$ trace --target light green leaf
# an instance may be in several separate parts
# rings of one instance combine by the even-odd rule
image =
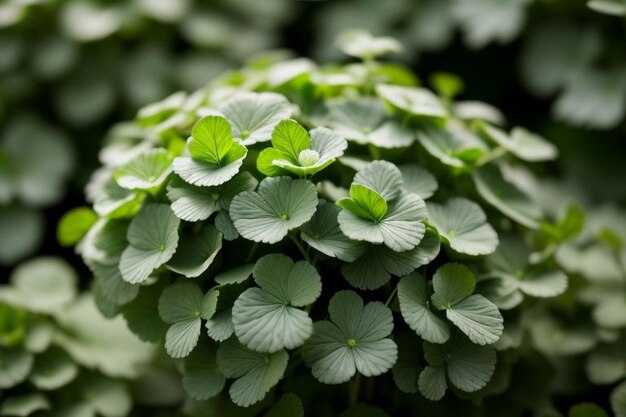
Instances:
[[[130,393],[124,381],[116,380],[107,378],[97,375],[90,375],[88,379],[80,386],[79,398],[84,398],[85,404],[92,410],[91,413],[105,417],[122,417],[129,414],[133,405]]]
[[[185,390],[190,397],[198,401],[206,400],[215,396],[221,392],[225,384],[225,378],[219,371],[215,358],[216,352],[212,346],[201,345],[185,359],[182,384]]]
[[[29,325],[24,336],[24,345],[25,349],[32,353],[41,353],[49,347],[52,341],[54,333],[54,327],[49,321],[37,321]]]
[[[277,124],[272,133],[272,138],[271,140],[273,148],[283,153],[292,161],[297,161],[299,156],[302,151],[311,148],[311,139],[307,131],[299,123],[294,120],[286,119]]]
[[[224,239],[231,241],[235,240],[239,237],[239,233],[235,227],[228,212],[220,211],[215,218],[215,225],[218,230],[223,234]]]
[[[41,393],[34,393],[18,396],[13,396],[5,399],[0,406],[0,416],[10,416],[27,417],[38,411],[47,410],[51,409],[50,401]]]
[[[618,1],[614,0],[588,0],[587,3],[587,7],[597,12],[617,16],[622,16],[626,15],[626,5]]]
[[[16,267],[9,279],[15,290],[15,298],[13,302],[35,312],[50,313],[56,312],[73,301],[77,292],[77,277],[75,271],[64,261],[59,258],[49,257],[39,257],[25,262]]]
[[[288,231],[304,224],[314,215],[318,201],[315,186],[308,180],[294,180],[288,177],[275,177],[273,178],[265,178],[260,184],[257,192],[251,191],[242,192],[233,199],[231,205],[230,215],[238,232],[247,239],[259,242],[270,243],[277,243],[287,235]]]
[[[568,412],[568,417],[608,417],[608,414],[602,408],[597,405],[593,403],[580,403],[571,407]]]
[[[239,296],[248,286],[244,283],[238,284],[231,284],[215,288],[210,291],[217,291],[219,295],[215,313],[211,318],[207,320],[206,327],[208,336],[216,341],[221,342],[231,337],[234,333],[234,325],[232,319],[232,307]]]
[[[372,302],[364,306],[363,301],[357,294],[351,291],[340,291],[335,294],[329,304],[330,321],[315,322],[313,335],[303,346],[302,355],[307,365],[311,367],[313,376],[322,383],[337,384],[348,381],[357,371],[365,376],[377,376],[390,370],[397,358],[397,346],[389,337],[393,329],[393,321],[391,311],[380,302]]]
[[[301,401],[296,395],[291,393],[287,393],[282,396],[278,401],[263,417],[304,417],[304,409]]]
[[[552,270],[554,271],[535,272],[531,272],[522,277],[518,284],[520,290],[526,294],[534,297],[547,298],[555,297],[565,292],[568,285],[568,276],[559,270]]]
[[[247,154],[247,149],[233,138],[230,124],[225,118],[217,116],[207,116],[197,122],[192,130],[192,134],[188,141],[188,148],[189,156],[177,157],[173,162],[173,169],[182,179],[190,184],[200,186],[216,186],[224,183],[237,174]]]
[[[599,385],[612,384],[626,377],[626,337],[621,337],[615,342],[607,345],[605,344],[599,346],[592,351],[587,358],[586,365],[586,371],[589,378],[593,383]]]
[[[208,269],[218,254],[222,247],[222,235],[216,228],[210,225],[205,225],[198,233],[184,235],[172,259],[166,264],[167,268],[188,278],[194,278],[199,276]]]
[[[626,381],[624,381],[615,388],[611,394],[610,399],[612,409],[616,417],[626,417]]]
[[[51,349],[36,357],[33,369],[29,379],[35,387],[41,390],[55,390],[66,385],[76,378],[78,374],[78,367],[67,353],[57,347],[52,347]]]
[[[486,124],[482,126],[482,131],[491,139],[499,145],[519,158],[526,161],[533,162],[537,162],[555,159],[558,155],[558,150],[554,145],[537,135],[530,132],[523,128],[517,127],[512,130],[510,135],[503,131],[490,125]]]
[[[237,284],[241,283],[248,279],[252,273],[255,265],[251,263],[247,264],[241,265],[229,270],[222,272],[214,277],[215,281],[220,285]]]
[[[247,407],[263,399],[272,387],[281,380],[286,369],[289,357],[287,353],[283,350],[271,354],[255,352],[246,348],[233,338],[219,345],[217,353],[217,364],[222,374],[228,378],[236,378],[229,390],[230,397],[234,403],[242,407]]]
[[[470,296],[474,292],[476,281],[474,275],[466,266],[459,264],[448,263],[439,268],[433,277],[434,294],[432,296],[432,303],[440,310],[448,308]]]
[[[151,275],[154,270],[169,261],[176,251],[179,239],[178,232],[180,221],[166,204],[147,204],[131,222],[128,231],[127,237],[129,245],[122,254],[120,262],[120,270],[125,281],[134,284],[143,282]]]
[[[594,330],[588,325],[569,326],[562,323],[551,317],[544,314],[538,318],[537,315],[529,317],[532,322],[532,326],[527,326],[534,346],[539,352],[549,356],[570,356],[577,355],[588,352],[596,345],[597,341]]]
[[[478,204],[463,198],[454,198],[447,201],[445,205],[433,203],[428,205],[429,223],[437,229],[439,234],[450,247],[457,252],[475,256],[489,254],[495,251],[499,241],[495,230],[486,221],[486,215]]]
[[[427,398],[435,401],[442,398],[446,389],[446,377],[458,389],[465,392],[475,392],[486,386],[495,371],[496,355],[495,350],[489,347],[476,346],[459,334],[453,333],[449,341],[442,345],[425,342],[424,347],[425,358],[429,365],[421,372],[419,384],[420,392]]]
[[[44,216],[36,210],[17,206],[10,206],[8,207],[0,207],[0,234],[4,237],[0,241],[0,264],[12,264],[24,257],[33,253],[40,244],[44,234],[45,228]]]
[[[476,344],[485,345],[495,343],[500,337],[503,331],[503,319],[497,307],[490,301],[481,295],[474,294],[457,303],[450,308],[446,309],[447,318],[451,321]]]
[[[407,274],[419,267],[428,264],[439,254],[440,248],[439,237],[428,232],[418,246],[411,250],[403,252],[396,252],[383,245],[370,245],[360,258],[353,262],[342,266],[341,270],[342,274],[351,285],[360,289],[376,289],[388,282],[391,275],[400,276]]]
[[[394,199],[400,195],[402,187],[402,175],[399,169],[393,164],[386,161],[378,160],[369,163],[357,172],[352,183],[363,185],[373,190],[381,196],[384,200],[388,202]]]
[[[236,94],[222,103],[219,109],[226,118],[231,122],[234,136],[244,145],[251,145],[258,142],[265,142],[270,140],[272,132],[275,127],[281,120],[289,118],[293,112],[292,107],[283,95],[272,93],[258,93],[242,92]]]
[[[241,192],[254,190],[259,182],[248,172],[241,172],[225,183],[221,185],[213,187],[197,187],[186,183],[176,178],[168,185],[168,197],[172,202],[171,208],[177,216],[182,220],[194,222],[200,220],[206,220],[210,215],[219,210],[229,210],[231,201],[234,197]]]
[[[270,254],[258,260],[254,269],[254,279],[261,288],[251,288],[243,292],[234,304],[232,312],[235,332],[241,343],[256,351],[273,353],[284,348],[291,349],[301,346],[312,333],[312,322],[307,313],[297,308],[313,303],[321,293],[321,279],[314,267],[303,261],[294,263],[289,257],[279,254]]]
[[[63,215],[57,227],[57,239],[62,246],[72,246],[79,242],[98,219],[98,215],[94,211],[87,207],[80,207],[71,210]]]
[[[139,211],[146,194],[137,190],[130,190],[120,187],[112,177],[105,184],[102,190],[100,190],[95,198],[94,205],[94,211],[103,217],[130,217]]]
[[[159,300],[159,315],[165,322],[171,325],[166,334],[165,343],[166,350],[169,355],[175,358],[180,358],[188,356],[190,352],[194,349],[198,342],[201,330],[201,316],[203,316],[203,295],[201,290],[198,285],[190,281],[179,281],[164,290]]]
[[[438,187],[438,183],[435,177],[430,172],[416,164],[406,164],[398,167],[401,173],[403,182],[402,188],[406,192],[415,194],[419,197],[424,200],[432,196]]]
[[[505,181],[498,169],[494,167],[485,167],[473,174],[473,178],[478,192],[484,200],[513,220],[531,229],[538,229],[538,221],[542,216],[540,209],[525,195],[512,184]]]
[[[445,118],[447,114],[445,109],[437,97],[430,91],[423,88],[413,87],[408,87],[380,84],[376,86],[376,91],[378,95],[396,107],[413,115],[424,117],[437,118]]]
[[[405,321],[417,334],[425,340],[432,343],[444,343],[450,338],[450,331],[447,323],[436,315],[430,308],[429,297],[426,280],[416,271],[402,277],[398,285],[398,297],[400,306],[400,310]]]
[[[0,389],[6,389],[11,388],[25,381],[33,367],[34,359],[32,354],[20,349],[12,349],[0,347]]]
[[[301,227],[301,238],[312,247],[330,257],[335,257],[347,262],[352,262],[359,258],[367,248],[367,244],[349,239],[340,229],[337,217],[341,209],[333,204],[320,200],[317,210],[309,222]]]
[[[350,197],[340,199],[335,203],[340,207],[349,212],[358,218],[364,220],[362,227],[366,229],[370,227],[375,231],[375,226],[369,224],[379,222],[385,215],[388,209],[388,205],[381,195],[369,187],[359,184],[353,183],[350,188]],[[347,217],[351,218],[352,216]]]
[[[370,60],[382,56],[394,53],[398,53],[402,51],[402,45],[396,39],[389,37],[378,37],[372,36],[369,32],[362,30],[351,30],[342,34],[339,39],[339,46],[342,51],[348,55],[366,60]]]
[[[171,172],[171,168],[172,158],[166,150],[162,149],[154,149],[141,154],[115,171],[114,177],[119,185],[123,188],[132,190],[136,189],[145,190],[151,189],[159,186],[164,182]]]
[[[450,166],[457,168],[464,168],[472,164],[485,155],[488,149],[484,142],[478,137],[471,132],[452,129],[447,130],[437,127],[426,127],[421,129],[417,133],[417,137],[420,143],[426,150],[430,154],[444,164]]]

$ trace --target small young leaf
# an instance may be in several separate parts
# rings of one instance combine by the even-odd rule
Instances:
[[[86,207],[80,207],[72,210],[63,215],[57,227],[57,239],[62,246],[69,246],[74,245],[79,242],[98,219],[98,215],[92,210]]]

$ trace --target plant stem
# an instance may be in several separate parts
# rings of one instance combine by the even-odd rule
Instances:
[[[246,261],[244,262],[248,263],[251,262],[251,261],[255,254],[258,247],[258,242],[254,242],[251,246],[246,257]]]
[[[302,255],[303,257],[307,262],[312,264],[311,258],[310,257],[307,251],[296,236],[292,234],[289,234],[290,239],[292,240]]]
[[[508,151],[505,148],[501,147],[496,147],[476,162],[476,165],[481,166],[483,166],[490,162],[499,158],[507,154]]]
[[[360,373],[357,372],[355,379],[352,382],[349,386],[349,404],[352,405],[356,404],[359,398],[362,377]]]
[[[385,306],[388,307],[390,303],[396,295],[397,293],[397,286],[396,286],[391,293],[385,303]]]

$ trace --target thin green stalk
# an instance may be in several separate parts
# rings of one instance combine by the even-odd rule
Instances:
[[[349,388],[349,404],[352,405],[356,404],[359,398],[360,391],[362,378],[361,374],[357,372],[355,379],[350,383]]]
[[[395,297],[397,293],[397,285],[390,294],[385,303],[385,306],[388,307],[391,302]]]
[[[312,261],[306,249],[295,235],[290,233],[289,236],[290,238],[296,246],[302,255],[303,257],[307,262],[312,264]]]

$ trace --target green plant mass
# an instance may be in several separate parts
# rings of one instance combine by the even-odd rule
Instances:
[[[610,400],[619,417],[624,416],[626,306],[622,233],[588,233],[583,210],[572,204],[560,215],[539,202],[531,185],[546,162],[559,157],[554,145],[523,127],[507,127],[488,104],[458,107],[455,97],[463,82],[444,73],[436,77],[437,94],[424,87],[408,67],[382,59],[402,49],[396,40],[355,33],[340,42],[343,51],[358,61],[326,66],[268,59],[225,74],[192,94],[179,93],[142,109],[127,136],[119,129],[101,152],[103,165],[88,185],[93,206],[68,213],[59,230],[60,241],[75,246],[95,278],[93,300],[105,316],[124,322],[143,343],[175,359],[184,393],[180,413],[196,416],[392,416],[405,415],[548,416],[564,406],[553,399],[570,387],[559,367],[585,354],[586,368],[580,371],[595,383],[616,385]],[[19,305],[46,315],[75,296],[69,283],[56,276],[43,279]],[[20,357],[8,363],[17,369],[0,373],[0,384],[16,384],[28,377],[28,360]],[[604,258],[609,272],[585,270],[584,256]],[[82,354],[66,340],[61,346],[81,364]],[[582,295],[581,283],[594,274],[601,276]],[[570,414],[592,416],[595,409],[578,406]],[[30,398],[26,406],[43,407],[46,399]],[[38,297],[43,288],[50,288],[52,296]],[[29,278],[15,282],[20,291]],[[20,338],[8,329],[3,337]],[[573,308],[583,298],[586,309]],[[26,349],[11,354],[30,355]],[[95,410],[106,417],[118,415]]]

